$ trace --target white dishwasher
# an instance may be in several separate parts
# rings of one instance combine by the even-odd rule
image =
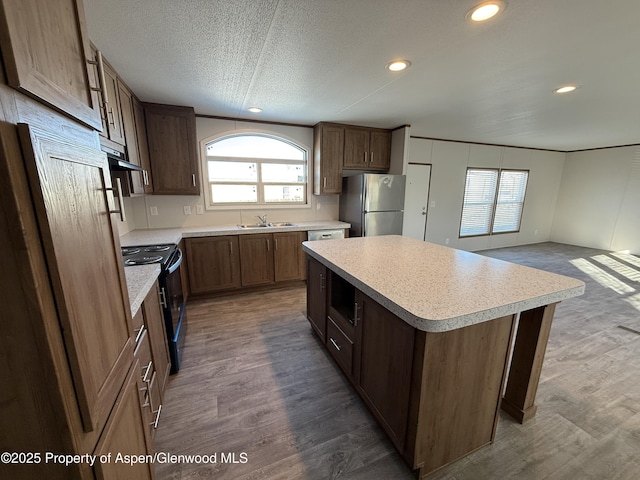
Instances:
[[[338,229],[334,230],[324,230],[308,231],[308,241],[317,240],[325,240],[345,238],[344,235],[344,229]]]

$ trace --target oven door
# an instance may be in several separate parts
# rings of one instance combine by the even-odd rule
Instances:
[[[175,373],[179,370],[181,351],[183,346],[186,333],[186,308],[184,299],[180,268],[182,263],[183,255],[182,251],[177,247],[175,251],[161,275],[161,280],[160,285],[164,293],[165,304],[163,308],[167,333],[168,344],[171,361],[171,374]]]

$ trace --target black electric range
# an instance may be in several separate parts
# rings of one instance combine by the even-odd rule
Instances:
[[[174,244],[162,244],[158,245],[152,245],[128,247],[121,247],[125,266],[130,267],[157,263],[161,265],[161,272],[158,278],[161,301],[171,361],[171,374],[176,373],[180,367],[181,354],[184,344],[187,326],[186,313],[180,269],[183,257],[182,251]]]

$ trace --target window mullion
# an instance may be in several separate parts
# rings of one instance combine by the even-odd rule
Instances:
[[[502,169],[498,169],[497,171],[496,188],[495,186],[494,197],[493,208],[491,218],[489,230],[489,235],[492,235],[494,233],[493,231],[498,202],[499,193],[500,189],[501,175]]]

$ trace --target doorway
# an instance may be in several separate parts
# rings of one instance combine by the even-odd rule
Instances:
[[[426,239],[426,232],[431,166],[430,164],[424,164],[410,163],[407,165],[406,178],[406,188],[404,210],[403,235],[425,241]]]

